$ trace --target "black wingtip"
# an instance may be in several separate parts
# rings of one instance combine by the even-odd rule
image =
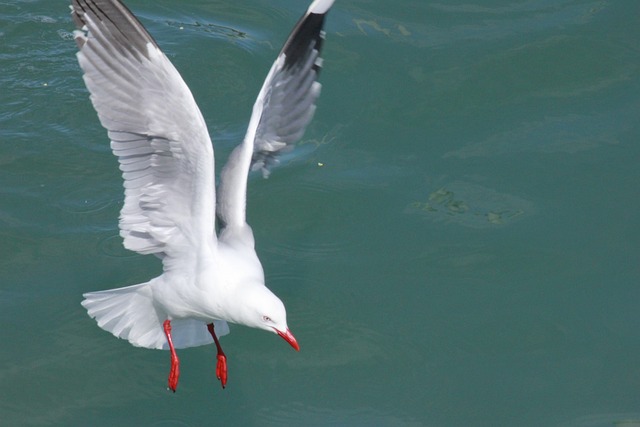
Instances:
[[[87,17],[90,17],[95,26],[101,26],[108,29],[109,37],[119,41],[118,46],[123,52],[127,51],[134,54],[141,54],[148,57],[147,52],[147,44],[150,43],[158,48],[157,43],[140,22],[126,6],[120,0],[71,0],[72,14],[72,18],[78,30],[83,31],[89,24]],[[86,40],[81,40],[75,39],[81,49]]]
[[[324,36],[323,26],[325,21],[326,13],[321,14],[313,13],[305,13],[295,27],[289,38],[283,47],[282,52],[285,56],[285,63],[284,68],[287,69],[293,68],[296,64],[303,62],[308,56],[309,51],[312,49],[320,52],[323,44]],[[320,66],[315,66],[317,72]]]

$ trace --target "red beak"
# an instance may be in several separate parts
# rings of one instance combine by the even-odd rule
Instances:
[[[300,349],[299,345],[297,341],[288,328],[286,332],[282,332],[276,329],[277,334],[290,344],[296,351],[299,351]]]

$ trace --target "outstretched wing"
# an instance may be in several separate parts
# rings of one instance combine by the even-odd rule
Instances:
[[[270,166],[277,161],[277,155],[288,148],[300,139],[315,110],[315,103],[320,93],[320,84],[317,79],[321,66],[320,52],[324,36],[323,27],[326,14],[335,0],[314,0],[295,27],[269,72],[254,105],[251,119],[243,143],[234,149],[222,172],[219,191],[217,215],[224,227],[232,226],[241,227],[245,224],[246,196],[246,188],[249,169],[261,169],[264,176],[268,176]]]
[[[179,74],[142,25],[124,5],[117,0],[72,0],[72,15],[78,29],[73,33],[79,48],[77,56],[84,73],[84,80],[101,123],[107,129],[113,152],[118,158],[124,180],[125,198],[119,222],[125,248],[144,254],[153,253],[161,257],[178,255],[189,247],[198,247],[202,239],[215,239],[214,217],[215,203],[213,150],[205,123],[190,91]]]

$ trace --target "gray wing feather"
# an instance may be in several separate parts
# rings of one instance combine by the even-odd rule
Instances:
[[[302,136],[315,111],[315,104],[320,92],[321,85],[316,81],[322,64],[320,53],[324,38],[323,28],[326,15],[334,0],[315,0],[296,25],[270,70],[254,105],[248,129],[243,142],[232,153],[221,174],[221,182],[218,191],[217,215],[223,227],[243,227],[246,223],[246,194],[247,176],[250,169],[260,170],[266,178],[269,174],[269,169],[277,160],[278,154],[289,150]]]
[[[277,155],[290,149],[292,144],[298,141],[302,136],[315,111],[315,103],[320,94],[321,86],[317,79],[322,63],[320,53],[324,36],[323,27],[325,15],[308,12],[299,22],[287,41],[274,65],[269,84],[265,86],[262,113],[256,130],[252,160],[252,170],[260,170],[266,178],[269,174],[269,168],[277,162]]]

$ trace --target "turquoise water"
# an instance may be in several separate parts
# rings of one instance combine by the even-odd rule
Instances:
[[[198,426],[202,425],[409,426],[595,426],[640,425],[640,230],[638,188],[640,176],[640,7],[635,0],[350,1],[338,0],[328,19],[322,94],[316,116],[300,146],[268,180],[251,177],[248,214],[270,287],[287,303],[290,326],[303,348],[299,354],[273,335],[237,326],[221,341],[229,358],[229,385],[223,391],[215,377],[214,346],[181,350],[181,383],[175,395],[165,390],[170,358],[167,352],[135,348],[99,329],[80,306],[81,293],[142,282],[160,273],[159,261],[123,250],[116,221],[123,196],[117,164],[82,83],[65,0],[0,1],[0,418],[5,425],[91,425]],[[127,4],[138,14],[189,84],[213,135],[218,167],[242,137],[255,96],[278,49],[307,4],[303,1],[131,0]]]

